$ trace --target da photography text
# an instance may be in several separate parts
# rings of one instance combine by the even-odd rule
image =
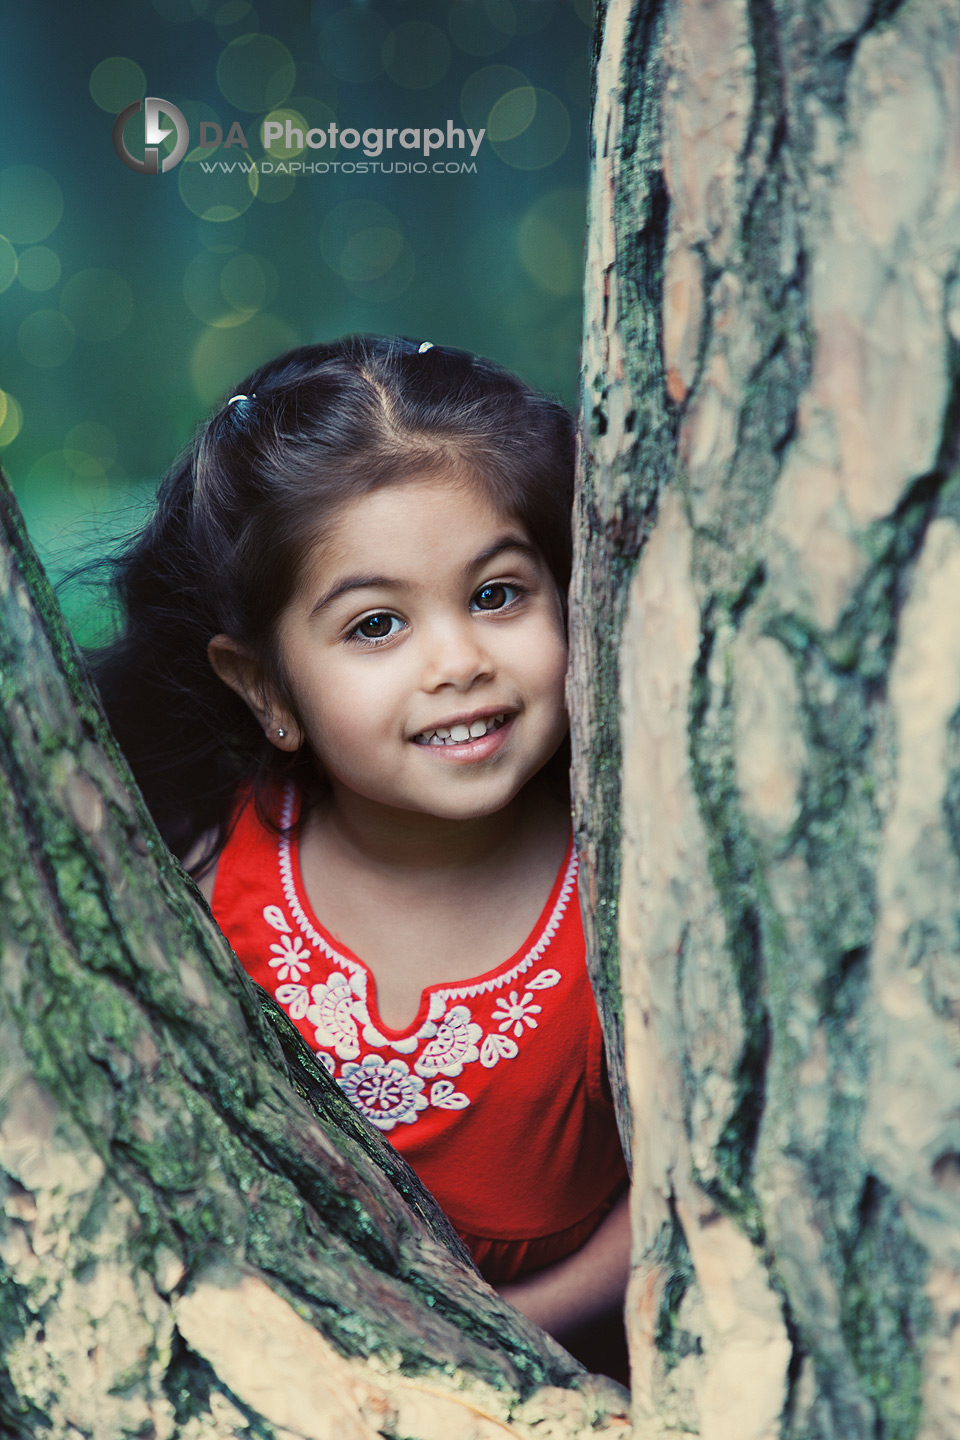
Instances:
[[[324,127],[298,126],[291,117],[262,121],[260,137],[264,153],[269,156],[274,146],[283,151],[284,159],[307,150],[332,152],[341,149],[349,151],[359,150],[370,160],[389,152],[418,151],[426,158],[436,151],[468,151],[475,159],[486,132],[457,126],[449,119],[443,127],[339,127],[335,121]],[[118,115],[113,128],[113,145],[119,160],[137,173],[158,174],[172,170],[189,150],[191,138],[188,124],[182,112],[172,103],[155,96],[131,103]],[[202,150],[239,148],[249,153],[249,142],[239,121],[234,121],[225,135],[220,124],[206,120],[199,125],[198,146]],[[128,120],[144,110],[144,151],[142,159],[130,151],[123,137]],[[161,154],[161,143],[169,137],[175,137],[174,148],[167,154]]]

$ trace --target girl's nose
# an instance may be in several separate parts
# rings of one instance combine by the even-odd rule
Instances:
[[[479,680],[492,677],[496,668],[477,621],[464,616],[462,621],[439,624],[428,637],[424,681],[424,688],[431,691],[447,685],[460,690],[469,688]]]

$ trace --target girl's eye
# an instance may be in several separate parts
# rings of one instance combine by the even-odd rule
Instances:
[[[520,593],[519,587],[499,582],[484,585],[475,595],[472,603],[474,608],[483,611],[494,611],[504,608],[517,598]]]
[[[350,638],[354,638],[364,641],[375,641],[387,639],[398,633],[403,626],[398,616],[385,612],[376,612],[365,617],[354,626],[350,633]]]

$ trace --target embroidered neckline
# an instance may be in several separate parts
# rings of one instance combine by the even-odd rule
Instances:
[[[428,986],[422,991],[419,1018],[425,996],[437,996],[445,1001],[463,999],[494,991],[510,984],[526,972],[542,957],[558,928],[569,903],[577,877],[578,865],[575,850],[571,849],[563,880],[555,902],[537,940],[513,967],[486,980],[454,986]],[[292,822],[296,797],[293,785],[288,783],[284,796],[281,820],[283,832],[278,843],[278,857],[281,882],[285,898],[298,927],[314,946],[351,976],[362,976],[365,981],[374,977],[366,965],[338,952],[313,925],[297,890],[289,829]],[[398,1034],[414,1033],[417,1021]]]

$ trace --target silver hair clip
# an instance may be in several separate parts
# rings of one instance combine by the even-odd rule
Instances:
[[[425,341],[420,344],[417,353],[422,354],[434,347],[432,342]]]

